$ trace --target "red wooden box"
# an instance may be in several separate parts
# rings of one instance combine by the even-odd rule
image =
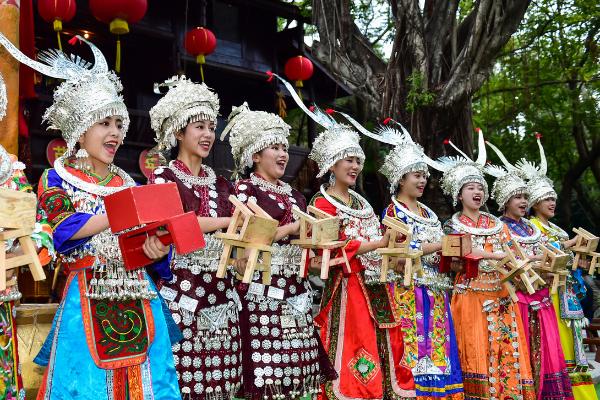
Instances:
[[[124,232],[119,235],[119,244],[125,265],[128,270],[139,268],[154,262],[143,253],[143,245],[147,237],[155,235],[159,228],[166,228],[167,233],[159,237],[162,243],[166,245],[174,244],[175,250],[178,254],[186,254],[197,250],[205,246],[204,238],[196,216],[193,212],[184,213],[180,196],[175,183],[142,186],[126,189],[105,198],[105,206],[112,233]],[[145,226],[129,231],[124,231],[141,225]]]
[[[128,188],[106,197],[104,201],[112,233],[116,233],[141,225],[164,220],[184,213],[180,196],[177,187],[176,183],[167,183],[163,184],[155,184]]]

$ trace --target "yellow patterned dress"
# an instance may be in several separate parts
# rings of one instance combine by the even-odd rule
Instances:
[[[591,376],[588,372],[588,365],[583,346],[582,332],[585,322],[585,318],[578,299],[574,293],[572,284],[568,284],[566,289],[560,288],[559,293],[552,295],[552,300],[557,316],[560,339],[571,381],[574,396],[576,400],[597,400],[597,396]],[[538,227],[542,233],[542,242],[549,244],[558,248],[562,248],[562,242],[569,239],[568,234],[554,223],[544,224],[538,218],[534,217],[529,220]]]

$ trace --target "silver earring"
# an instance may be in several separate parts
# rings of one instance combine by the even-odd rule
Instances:
[[[81,148],[76,152],[75,156],[76,160],[75,161],[75,166],[77,169],[84,170],[89,170],[92,168],[91,167],[87,161],[89,154],[85,149]]]
[[[329,187],[331,187],[335,186],[336,180],[335,175],[332,173],[331,172],[329,179]]]
[[[81,148],[76,152],[75,157],[78,159],[86,158],[90,156],[89,155],[87,151],[85,149]]]

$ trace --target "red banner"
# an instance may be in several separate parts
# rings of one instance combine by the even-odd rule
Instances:
[[[55,160],[60,157],[65,153],[67,149],[67,145],[65,141],[61,138],[55,138],[48,143],[46,150],[46,154],[48,162],[52,166]]]
[[[160,166],[160,163],[158,154],[148,155],[150,149],[146,149],[141,152],[139,158],[139,168],[146,178],[149,178],[152,173],[156,168]]]

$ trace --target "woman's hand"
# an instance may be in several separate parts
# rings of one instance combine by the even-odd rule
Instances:
[[[144,254],[149,258],[153,260],[157,260],[162,258],[168,254],[170,246],[166,246],[159,240],[158,236],[161,236],[167,234],[167,232],[159,232],[155,235],[147,237],[144,243],[143,248]]]
[[[295,221],[295,222],[278,227],[273,241],[276,242],[281,240],[291,235],[295,235],[298,234],[300,227],[300,223],[299,221]]]
[[[244,275],[248,260],[247,256],[243,258],[237,259],[233,262],[233,266],[238,275]]]
[[[404,268],[406,264],[406,258],[398,258],[396,265],[394,267],[395,272],[399,273],[403,273],[404,272]]]
[[[576,244],[577,238],[578,237],[575,237],[573,238],[562,242],[564,248],[567,249],[571,248],[572,247]]]
[[[453,257],[451,261],[450,267],[452,271],[458,273],[463,271],[464,269],[464,263],[462,259],[457,257]]]
[[[386,231],[382,237],[379,242],[380,242],[378,248],[382,248],[388,246],[390,238],[390,234],[391,235],[389,230],[386,230]]]

